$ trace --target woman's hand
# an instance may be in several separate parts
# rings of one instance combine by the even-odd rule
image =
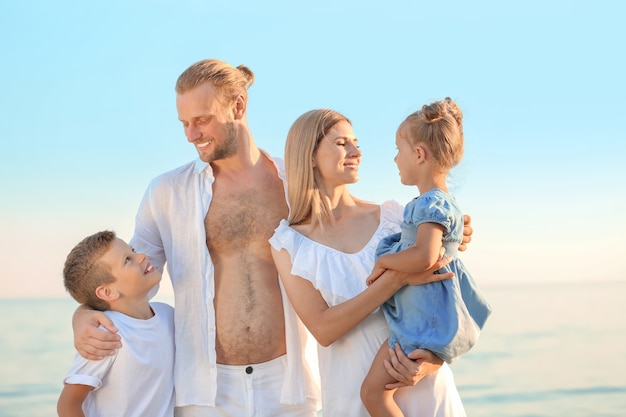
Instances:
[[[464,251],[467,249],[467,245],[471,242],[473,232],[473,228],[471,226],[471,217],[468,215],[463,215],[464,224],[463,231],[463,237],[462,242],[459,247],[459,251]]]
[[[74,346],[80,355],[89,360],[99,360],[106,356],[110,356],[115,354],[115,350],[121,347],[120,337],[117,333],[117,329],[112,322],[103,312],[89,309],[89,308],[81,305],[75,312],[72,319],[72,324],[74,332]],[[99,328],[100,325],[107,329],[108,332]]]
[[[385,268],[375,266],[370,274],[366,279],[366,285],[369,286],[379,278],[386,270]]]
[[[384,364],[389,374],[399,382],[385,385],[385,389],[393,389],[408,386],[413,386],[428,374],[435,372],[442,366],[443,360],[428,350],[418,349],[410,352],[408,356],[404,354],[399,344],[396,343],[395,349],[389,349],[390,360],[385,360]]]

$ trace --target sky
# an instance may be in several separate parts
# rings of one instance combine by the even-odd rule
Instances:
[[[256,81],[249,91],[248,120],[257,146],[281,157],[288,128],[302,112],[328,106],[350,117],[363,152],[359,183],[350,187],[355,196],[377,202],[392,199],[404,204],[417,195],[417,188],[401,185],[395,163],[395,130],[404,117],[429,102],[449,96],[464,110],[465,157],[450,177],[450,187],[464,211],[472,216],[473,240],[463,259],[477,281],[486,285],[587,281],[626,281],[622,258],[626,252],[626,152],[624,52],[626,3],[620,0],[566,1],[445,1],[392,0],[381,2],[322,0],[314,2],[280,1],[142,1],[0,0],[0,195],[0,297],[66,297],[62,282],[62,265],[69,250],[85,236],[109,228],[127,241],[132,236],[135,212],[150,179],[196,158],[196,151],[186,140],[176,114],[174,84],[179,74],[191,64],[204,58],[218,58],[234,65],[245,64],[255,73]],[[161,292],[172,291],[165,281]]]

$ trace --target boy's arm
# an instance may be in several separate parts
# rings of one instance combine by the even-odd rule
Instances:
[[[92,310],[81,304],[74,313],[72,320],[72,324],[74,333],[74,345],[79,354],[86,359],[93,360],[99,360],[106,356],[111,356],[115,354],[115,350],[121,347],[121,339],[117,332],[118,331],[111,320],[101,311]],[[108,330],[108,332],[99,328],[100,324]]]
[[[93,387],[87,385],[77,384],[65,384],[58,401],[57,406],[57,412],[59,417],[85,417],[82,409],[82,405],[85,399]]]
[[[376,263],[376,267],[394,270],[409,273],[420,272],[429,269],[440,257],[440,251],[442,244],[443,228],[439,223],[426,222],[418,225],[417,232],[417,239],[416,244],[396,253],[391,253],[381,256]]]

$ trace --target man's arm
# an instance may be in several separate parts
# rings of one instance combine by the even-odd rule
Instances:
[[[85,417],[82,409],[82,405],[85,399],[93,387],[87,385],[77,384],[65,384],[65,385],[60,395],[57,405],[57,412],[59,417]]]
[[[115,354],[116,349],[121,348],[121,339],[114,324],[103,312],[89,309],[88,307],[82,305],[77,308],[72,319],[72,323],[74,334],[74,345],[79,354],[86,359],[93,360],[99,360],[106,356],[111,356]],[[107,331],[100,329],[99,326],[103,326]]]
[[[471,217],[468,215],[463,215],[464,224],[463,231],[463,238],[462,242],[459,247],[459,251],[464,251],[467,249],[467,245],[471,242],[472,239],[473,229],[471,226]]]

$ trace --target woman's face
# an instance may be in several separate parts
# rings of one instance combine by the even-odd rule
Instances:
[[[320,141],[313,155],[315,176],[319,186],[323,184],[327,187],[355,183],[358,181],[358,170],[362,154],[357,145],[358,141],[354,134],[352,126],[346,121],[340,121],[332,127],[328,133]]]

